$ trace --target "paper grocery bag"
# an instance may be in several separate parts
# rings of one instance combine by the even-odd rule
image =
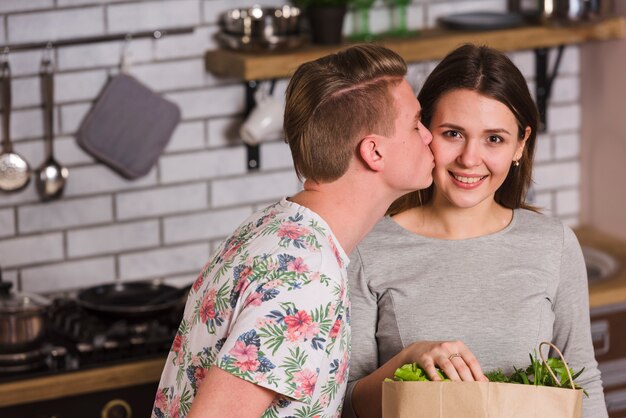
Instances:
[[[404,382],[388,381],[383,383],[382,402],[383,418],[546,418],[582,418],[582,390],[516,384],[510,383],[464,382]]]

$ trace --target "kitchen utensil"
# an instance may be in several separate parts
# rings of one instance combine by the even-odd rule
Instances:
[[[236,35],[225,32],[216,32],[215,37],[221,47],[238,51],[251,52],[256,52],[279,51],[294,49],[300,46],[304,43],[305,37],[298,35],[274,36],[266,40],[254,40],[246,36]]]
[[[275,36],[284,36],[298,34],[300,30],[300,17],[301,13],[299,8],[287,5],[278,8],[254,6],[250,8],[239,8],[228,10],[220,15],[219,23],[222,30],[228,33],[238,35],[244,35],[254,39],[266,39]]]
[[[220,15],[219,23],[222,30],[215,35],[221,46],[231,49],[247,51],[265,51],[291,49],[301,45],[304,39],[301,35],[300,22],[301,13],[299,8],[291,6],[283,6],[278,8],[254,6],[250,8],[238,8],[228,10]]]
[[[166,312],[172,309],[181,302],[182,296],[188,293],[190,286],[182,289],[163,284],[148,281],[146,282],[118,282],[91,287],[80,291],[77,297],[77,303],[83,308],[94,313],[108,317],[117,318],[143,318]]]
[[[170,139],[173,132],[180,120],[181,115],[178,106],[153,91],[128,74],[120,73],[111,79],[102,92],[94,106],[83,121],[77,134],[77,141],[86,151],[128,179],[133,179],[146,175],[154,165]]]
[[[13,151],[10,135],[11,90],[11,76],[9,62],[5,59],[0,64],[0,76],[2,79],[2,124],[3,131],[2,146],[2,150],[0,154],[0,190],[7,192],[13,192],[18,191],[26,187],[30,180],[31,169],[28,163],[21,155]]]
[[[255,97],[256,105],[244,122],[240,129],[240,134],[245,143],[251,145],[255,145],[266,140],[277,139],[282,135],[283,131],[284,103],[279,98],[275,97],[261,89],[255,91]]]
[[[520,26],[523,22],[523,18],[520,14],[511,12],[501,12],[480,11],[473,12],[453,14],[440,18],[440,22],[447,27],[452,29],[471,30],[491,30],[508,28]]]
[[[520,13],[528,20],[533,22],[556,23],[562,23],[584,21],[591,21],[611,16],[613,13],[613,0],[508,0],[508,7],[510,11]]]
[[[36,171],[36,184],[38,193],[43,201],[49,201],[61,197],[69,174],[68,169],[56,161],[53,154],[53,138],[54,134],[53,111],[54,95],[53,66],[51,60],[46,57],[42,62],[40,77],[41,81],[42,96],[44,108],[44,125],[47,155],[46,159]]]
[[[11,353],[26,352],[40,345],[45,334],[47,319],[47,311],[51,301],[39,295],[10,292],[14,283],[2,281],[2,273],[0,268],[0,353]]]

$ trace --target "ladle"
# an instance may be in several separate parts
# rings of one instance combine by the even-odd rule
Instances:
[[[2,107],[2,130],[3,134],[2,143],[2,150],[0,153],[0,190],[7,192],[15,192],[21,190],[26,187],[30,180],[31,171],[29,165],[21,155],[13,151],[10,135],[11,90],[11,75],[9,63],[5,55],[0,63],[0,70],[2,97],[1,103]]]
[[[53,66],[51,60],[47,57],[43,57],[40,76],[44,111],[44,125],[46,145],[47,157],[43,163],[36,171],[36,186],[41,199],[45,201],[56,199],[62,196],[67,179],[69,175],[68,169],[55,160],[53,152],[53,138],[54,134],[53,115],[54,86],[53,83]]]

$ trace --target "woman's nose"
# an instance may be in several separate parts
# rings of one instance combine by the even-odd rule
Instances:
[[[462,148],[457,160],[462,166],[469,167],[473,167],[480,164],[481,159],[479,145],[473,141],[467,141]]]

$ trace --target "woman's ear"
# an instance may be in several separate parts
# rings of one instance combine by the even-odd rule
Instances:
[[[379,171],[384,167],[381,137],[375,135],[368,135],[362,139],[357,148],[358,155],[366,167],[374,171]]]
[[[517,161],[521,159],[523,155],[524,148],[526,144],[526,142],[530,136],[532,130],[530,126],[527,126],[524,131],[524,135],[522,139],[519,140],[518,145],[518,149],[516,150],[514,160]]]

